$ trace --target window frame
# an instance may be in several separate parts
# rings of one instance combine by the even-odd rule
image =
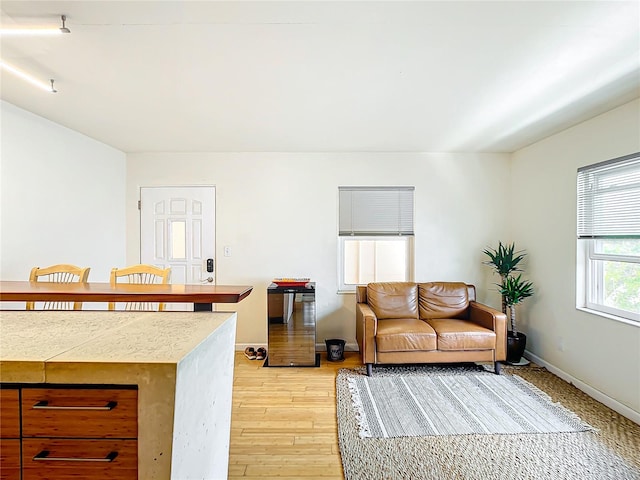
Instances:
[[[640,196],[640,151],[632,154],[578,168],[577,191],[577,247],[576,308],[595,314],[640,327],[640,312],[613,307],[605,304],[605,269],[607,262],[640,264],[640,255],[631,255],[602,252],[598,247],[600,243],[608,240],[625,239],[640,243],[640,206],[637,200]],[[610,178],[621,178],[617,183],[610,183]]]
[[[604,313],[605,314],[632,322],[640,327],[640,314],[632,311],[615,308],[604,304],[604,267],[603,262],[619,262],[640,264],[640,256],[609,254],[597,252],[596,245],[597,239],[581,240],[586,243],[584,248],[585,256],[585,294],[584,305],[587,310]]]
[[[355,293],[357,284],[345,284],[345,259],[346,252],[345,245],[348,240],[379,241],[396,240],[405,242],[406,281],[413,281],[414,272],[414,231],[415,209],[415,186],[338,186],[337,215],[338,256],[337,261],[338,293]]]

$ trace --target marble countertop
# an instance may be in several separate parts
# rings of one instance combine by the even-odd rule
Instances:
[[[48,382],[46,374],[47,367],[85,363],[121,365],[125,368],[134,364],[177,364],[200,343],[219,328],[234,313],[222,312],[125,312],[91,311],[1,311],[0,316],[0,382]]]

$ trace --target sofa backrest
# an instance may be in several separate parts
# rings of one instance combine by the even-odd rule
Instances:
[[[367,284],[367,302],[372,309],[378,319],[411,318],[418,318],[419,311],[418,304],[418,284],[410,282],[378,282]]]
[[[476,286],[467,284],[468,298],[469,302],[475,302],[476,300],[476,294],[475,287]]]
[[[356,285],[356,303],[368,303],[367,298],[367,285]]]
[[[451,318],[467,318],[468,314],[469,296],[469,289],[466,283],[458,282],[429,282],[418,284],[419,294],[419,318],[424,319]]]

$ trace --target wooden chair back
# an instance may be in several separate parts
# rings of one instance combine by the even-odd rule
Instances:
[[[144,264],[138,264],[122,268],[112,268],[110,278],[110,283],[113,287],[118,283],[141,284],[169,284],[171,268],[160,268],[152,265]],[[164,303],[140,302],[129,302],[124,305],[124,310],[149,311],[162,311],[166,308]],[[116,302],[109,302],[109,310],[116,310]]]
[[[31,269],[29,280],[31,282],[73,283],[87,283],[90,267],[80,267],[68,264],[59,264],[44,268],[36,267]],[[45,301],[42,307],[43,310],[82,310],[82,302],[73,302]],[[26,302],[26,310],[35,310],[36,305],[35,302]]]

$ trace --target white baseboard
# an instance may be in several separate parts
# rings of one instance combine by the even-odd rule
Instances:
[[[248,347],[255,347],[253,348],[264,347],[266,350],[268,346],[265,344],[254,344],[236,343],[235,348],[236,351],[244,351]],[[345,346],[345,351],[359,351],[359,347],[358,347],[357,343],[347,343]],[[316,343],[316,352],[326,351],[326,343]]]
[[[576,387],[597,401],[603,404],[634,422],[640,425],[640,413],[619,402],[600,391],[581,381],[557,367],[545,361],[541,358],[533,354],[526,349],[524,357],[539,365],[543,366],[548,370]]]

